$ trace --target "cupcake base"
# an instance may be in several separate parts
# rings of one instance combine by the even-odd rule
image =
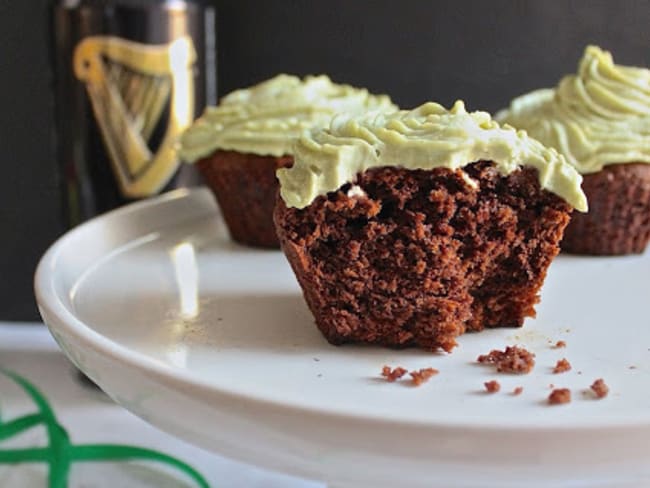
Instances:
[[[488,161],[466,166],[465,173],[441,168],[428,171],[392,167],[372,169],[360,174],[355,185],[345,185],[340,190],[318,198],[304,209],[287,208],[280,197],[276,206],[275,220],[281,244],[296,275],[318,327],[331,343],[360,342],[402,347],[414,345],[433,350],[440,348],[449,351],[456,345],[455,338],[466,330],[480,330],[485,327],[522,326],[525,317],[534,316],[534,307],[549,264],[559,251],[559,243],[572,208],[559,197],[540,188],[535,170],[523,169],[503,178]]]
[[[249,246],[269,248],[278,248],[279,244],[273,222],[273,211],[279,186],[275,173],[277,169],[290,166],[293,162],[293,156],[274,157],[219,150],[208,157],[198,161],[196,165],[205,182],[216,197],[233,240]]]
[[[561,244],[562,250],[569,253],[592,255],[613,255],[636,254],[644,252],[650,239],[650,165],[641,163],[607,165],[598,173],[585,175],[582,186],[589,203],[589,213],[574,213],[568,226]]]

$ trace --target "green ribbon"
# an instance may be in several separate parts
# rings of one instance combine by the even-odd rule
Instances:
[[[4,422],[0,415],[0,442],[20,434],[41,424],[45,427],[48,438],[48,446],[40,448],[0,449],[0,464],[45,463],[49,465],[49,488],[67,488],[70,470],[74,463],[81,462],[147,461],[161,463],[176,469],[190,478],[201,488],[209,488],[209,484],[202,475],[189,465],[173,457],[151,449],[122,445],[102,444],[75,445],[71,443],[67,432],[59,423],[52,409],[46,399],[35,386],[14,372],[0,368],[0,372],[15,382],[32,400],[36,406],[38,413],[26,415],[11,421]]]

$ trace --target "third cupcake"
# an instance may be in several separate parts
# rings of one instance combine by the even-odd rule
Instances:
[[[524,130],[543,143],[557,149],[584,176],[583,189],[588,198],[590,209],[587,214],[574,214],[561,244],[563,250],[572,253],[598,255],[613,255],[643,253],[650,239],[650,69],[614,65],[611,54],[594,46],[588,46],[579,64],[577,74],[564,77],[556,88],[537,90],[514,99],[508,109],[497,114],[497,119]]]

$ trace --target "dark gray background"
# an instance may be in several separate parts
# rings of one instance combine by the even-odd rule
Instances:
[[[220,94],[262,80],[278,73],[328,73],[334,80],[368,87],[372,91],[389,93],[402,107],[410,107],[431,99],[447,105],[462,97],[471,109],[495,110],[506,104],[511,97],[534,88],[552,85],[564,74],[573,71],[585,45],[593,42],[614,52],[616,62],[650,66],[650,0],[605,1],[587,0],[572,1],[370,0],[225,0],[218,2],[218,81]],[[4,170],[0,185],[0,319],[37,319],[30,281],[38,258],[50,243],[62,232],[60,196],[54,157],[53,107],[48,4],[47,0],[13,1],[0,1],[0,137]]]

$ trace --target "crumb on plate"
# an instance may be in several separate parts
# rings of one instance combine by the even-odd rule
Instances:
[[[551,405],[556,405],[570,403],[571,401],[571,391],[567,388],[559,388],[553,390],[550,394],[548,398],[548,403]]]
[[[571,365],[567,359],[563,357],[563,359],[558,360],[553,370],[553,373],[556,374],[563,373],[571,370]]]
[[[609,387],[607,386],[602,378],[598,378],[600,379],[595,380],[590,387],[595,394],[597,398],[603,398],[607,396],[609,392]]]
[[[392,368],[389,366],[385,365],[382,369],[381,375],[386,378],[386,381],[393,382],[405,375],[407,373],[406,369],[402,367],[398,367]]]
[[[415,386],[419,386],[423,383],[428,381],[431,377],[439,373],[439,371],[433,368],[429,367],[430,368],[425,368],[418,370],[411,371],[409,374],[411,376],[413,385]]]
[[[521,374],[529,373],[535,365],[534,354],[522,347],[516,346],[507,346],[504,351],[492,350],[489,354],[479,356],[476,360],[480,363],[494,364],[499,372]]]

